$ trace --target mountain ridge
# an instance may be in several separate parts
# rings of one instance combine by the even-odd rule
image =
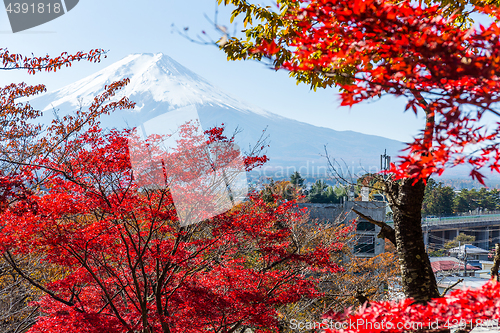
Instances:
[[[200,76],[166,55],[158,54],[132,54],[113,64],[84,78],[52,92],[47,93],[31,101],[32,105],[44,111],[44,123],[49,123],[52,108],[58,110],[61,115],[67,114],[76,108],[90,104],[94,96],[103,91],[104,85],[129,77],[131,82],[115,96],[116,100],[126,95],[137,104],[135,110],[119,110],[100,119],[104,128],[119,128],[134,127],[163,114],[188,106],[194,106],[204,129],[224,123],[229,134],[237,128],[243,129],[237,137],[238,144],[244,147],[255,144],[266,127],[271,140],[267,153],[271,159],[266,168],[271,172],[270,176],[276,175],[276,171],[307,169],[309,174],[319,174],[326,166],[324,145],[327,145],[329,154],[337,160],[344,160],[352,173],[363,172],[363,169],[376,172],[380,167],[380,156],[386,148],[389,155],[395,156],[404,147],[401,142],[374,135],[369,135],[351,131],[338,131],[325,127],[320,127],[277,115],[232,96],[219,89]]]

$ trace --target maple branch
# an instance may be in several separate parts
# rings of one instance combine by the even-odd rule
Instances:
[[[390,89],[390,88],[400,90],[400,94],[406,96],[404,93],[404,89],[410,91],[412,94],[417,93],[425,93],[436,96],[443,97],[447,96],[447,94],[437,92],[424,89],[409,88],[405,85],[395,84],[390,84],[379,81],[375,82],[369,79],[361,77],[357,77],[352,74],[344,73],[346,72],[339,73],[335,73],[327,72],[319,70],[314,70],[315,73],[324,75],[327,77],[331,77],[333,78],[339,75],[345,78],[359,81],[364,82],[368,84],[372,87],[378,86]]]
[[[136,262],[132,265],[132,259],[130,253],[130,249],[124,236],[121,232],[120,237],[125,245],[127,250],[126,253],[128,264],[131,270],[132,277],[136,295],[140,306],[140,311],[144,327],[147,323],[147,304],[148,300],[147,289],[148,288],[147,283],[146,274],[144,270],[143,263],[143,257],[147,247],[147,241],[144,247],[144,249],[140,251],[140,242],[141,238],[139,236],[139,244],[134,243],[134,237],[124,223],[124,228],[126,233],[130,240],[134,250],[137,256]],[[144,278],[143,282],[144,284],[144,294],[142,298],[140,284],[137,272],[137,268],[139,265]],[[148,240],[151,239],[151,231],[148,236]],[[137,223],[136,219],[133,220]],[[150,227],[152,227],[152,223]]]
[[[70,175],[66,172],[60,169],[58,169],[45,165],[41,165],[37,164],[14,161],[6,160],[2,158],[0,158],[0,162],[5,162],[23,166],[30,166],[48,170],[58,173],[65,177],[65,179],[77,185],[81,186],[86,189],[90,188],[84,183],[80,182],[74,177]],[[36,183],[39,184],[40,182]]]
[[[234,326],[230,329],[226,332],[228,333],[232,333],[233,332],[240,327],[243,321],[244,320],[240,320],[235,323],[233,323]],[[230,324],[225,325],[228,326],[232,324]],[[243,333],[246,330],[242,330]]]
[[[464,279],[460,279],[458,280],[454,283],[446,288],[441,295],[442,298],[449,290],[450,290],[460,283],[464,281]]]
[[[38,305],[33,308],[33,310],[23,319],[25,320],[21,321],[15,330],[14,333],[23,332],[27,331],[35,322],[31,323],[29,321],[30,319],[36,321],[37,314],[40,307],[39,305]]]
[[[328,146],[324,145],[325,154],[324,156],[327,160],[327,162],[330,168],[334,178],[338,181],[344,182],[346,184],[352,185],[356,185],[356,183],[354,182],[352,174],[351,175],[348,167],[347,171],[351,179],[350,182],[343,174],[341,169],[340,173],[338,169],[335,165],[335,163],[341,168],[340,163],[335,160],[336,159],[331,159],[329,154],[328,153],[327,147]],[[344,164],[346,165],[345,161],[343,159]]]
[[[288,255],[274,262],[261,270],[263,272],[265,272],[279,265],[280,264],[289,260],[298,252],[299,248],[297,240],[296,241],[294,236],[294,245],[295,249]]]
[[[358,301],[361,306],[365,304],[366,303],[368,307],[370,305],[369,298],[368,298],[376,293],[376,291],[366,294],[365,292],[360,289],[356,289],[355,293],[352,296]]]
[[[424,131],[424,144],[429,150],[432,146],[435,124],[435,113],[429,108],[429,104],[424,98],[421,94],[421,92],[416,90],[412,90],[412,92],[415,97],[424,108],[426,116],[426,123]]]
[[[47,289],[25,274],[17,265],[8,250],[5,250],[3,257],[6,261],[21,277],[27,281],[32,285],[47,294],[54,299],[68,306],[73,307],[74,303],[65,300],[59,297],[53,292]],[[82,312],[79,308],[75,308],[75,311]]]
[[[6,49],[0,47],[0,58],[3,65],[0,70],[28,70],[30,74],[35,74],[36,71],[55,71],[63,66],[70,67],[72,62],[86,60],[92,62],[99,62],[102,55],[106,58],[107,51],[100,49],[91,50],[89,53],[78,52],[74,55],[69,55],[65,52],[55,58],[51,59],[48,55],[44,57],[35,57],[31,58],[9,53]]]
[[[274,291],[275,291],[280,287],[293,279],[297,276],[297,272],[293,272],[285,276],[284,276],[278,281],[274,284],[274,286],[269,289],[266,293],[265,298],[270,298]]]
[[[497,111],[491,108],[491,106],[486,106],[472,100],[463,100],[461,99],[457,101],[460,104],[468,104],[473,105],[482,109],[490,112],[497,116],[500,116],[500,112]],[[490,100],[490,104],[497,103],[500,101],[500,98],[495,98],[497,99],[492,99]]]
[[[431,111],[428,108],[429,104],[421,94],[424,93],[440,97],[441,98],[445,97],[449,95],[449,93],[442,93],[425,89],[410,88],[405,85],[395,84],[389,84],[381,82],[374,82],[365,78],[360,77],[356,77],[351,74],[345,73],[341,73],[340,75],[346,78],[353,79],[364,82],[368,84],[373,87],[378,86],[390,89],[390,88],[400,90],[402,91],[407,90],[424,106],[424,110],[426,114]],[[500,116],[500,112],[493,109],[489,106],[482,105],[478,103],[473,100],[469,100],[461,98],[457,100],[457,103],[461,105],[468,104],[476,106],[484,110],[489,111],[495,115]],[[316,73],[320,73],[328,77],[335,77],[337,74],[332,74],[316,70]],[[492,99],[490,104],[499,102],[500,98]],[[403,92],[402,94],[406,96]],[[431,120],[434,122],[434,119]]]
[[[123,288],[121,290],[117,291],[113,297],[112,296],[111,300],[106,300],[106,302],[97,312],[98,314],[102,313],[109,304],[110,306],[110,301],[112,301],[117,297],[124,291]]]
[[[90,267],[87,261],[83,259],[79,253],[68,245],[67,249],[80,263],[92,277],[104,294],[106,300],[109,301],[109,304],[114,314],[124,327],[131,332],[132,331],[130,326],[121,315],[112,300],[112,296],[110,295],[108,290],[105,286],[103,281],[97,276],[95,271]]]
[[[390,226],[384,222],[375,220],[372,218],[360,212],[357,209],[353,208],[351,210],[364,219],[373,224],[380,227],[381,229],[378,235],[376,236],[379,238],[385,238],[395,245],[396,245],[396,243],[395,230]]]

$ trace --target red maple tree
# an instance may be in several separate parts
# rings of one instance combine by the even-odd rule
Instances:
[[[438,5],[427,8],[404,1],[395,4],[390,1],[368,0],[342,1],[297,1],[300,5],[293,9],[287,17],[295,27],[293,41],[266,40],[253,52],[263,52],[269,56],[278,52],[283,43],[293,48],[291,59],[276,67],[296,73],[325,77],[341,75],[348,81],[340,84],[342,105],[349,106],[387,94],[407,97],[407,108],[417,113],[418,108],[425,110],[427,117],[427,127],[408,146],[408,152],[399,164],[394,164],[389,172],[399,179],[408,177],[426,180],[432,173],[441,175],[445,168],[467,163],[472,166],[470,176],[484,184],[484,175],[478,170],[485,167],[498,172],[500,155],[498,139],[500,128],[497,123],[488,128],[480,121],[487,111],[499,116],[495,103],[499,102],[500,29],[495,21],[486,27],[462,29],[453,24],[455,17],[445,17]],[[500,13],[495,6],[476,7],[477,12],[490,14],[498,18]]]
[[[315,298],[321,295],[317,287],[318,274],[340,270],[331,255],[343,248],[341,243],[319,237],[301,240],[296,233],[305,223],[301,212],[290,201],[271,206],[254,193],[250,199],[226,212],[192,225],[182,226],[169,187],[138,186],[133,173],[141,168],[132,168],[130,160],[130,131],[103,133],[96,126],[65,143],[68,153],[62,161],[55,154],[39,159],[29,170],[46,179],[44,192],[29,197],[37,205],[37,210],[16,214],[16,206],[12,205],[3,213],[0,242],[5,259],[27,280],[46,295],[38,303],[43,314],[29,332],[166,332],[233,331],[247,327],[259,330],[274,330],[279,326],[276,307],[306,298]],[[206,144],[230,142],[219,128],[208,130],[202,138],[188,125],[180,129],[188,135],[180,135],[179,149],[163,154],[163,170],[166,175],[172,170],[185,186],[214,164],[206,162]],[[12,257],[28,253],[41,254],[46,262],[63,271],[63,276],[48,284],[39,283],[34,277],[26,275]],[[218,155],[218,168],[233,160],[232,145],[220,144],[215,147],[230,147]],[[145,156],[155,155],[155,146],[143,141]],[[261,163],[266,157],[245,159],[246,165]],[[145,171],[152,161],[145,158]],[[151,170],[156,178],[156,167]]]
[[[123,85],[127,84],[128,79],[105,86],[103,93],[96,97],[89,108],[75,110],[74,115],[59,118],[47,126],[39,125],[37,119],[43,113],[33,108],[27,100],[46,91],[45,85],[10,84],[0,89],[0,214],[8,209],[20,216],[29,211],[35,215],[39,207],[33,195],[43,188],[45,179],[36,176],[29,167],[35,167],[38,158],[50,155],[63,161],[68,154],[66,143],[77,134],[94,125],[100,114],[111,112],[115,109],[133,107],[133,103],[126,98],[110,100]],[[29,302],[38,298],[42,293],[35,289],[16,272],[3,255],[0,260],[2,268],[0,275],[0,287],[3,291],[0,297],[1,317],[0,330],[6,332],[25,331],[36,322],[39,312],[35,306],[29,306]],[[0,71],[22,71],[32,75],[42,72],[55,72],[65,67],[69,67],[76,61],[98,62],[106,56],[104,50],[97,49],[73,54],[63,53],[58,57],[42,56],[25,56],[13,53],[4,48],[0,48]],[[11,255],[10,260],[13,265],[23,269],[24,274],[36,277],[41,284],[52,280],[61,273],[53,266],[48,266],[35,255],[30,254],[26,256]],[[44,169],[46,175],[50,169]]]
[[[134,106],[126,97],[110,103],[109,99],[129,81],[126,79],[106,86],[103,93],[95,98],[91,106],[86,110],[80,109],[76,111],[74,116],[69,115],[55,121],[46,129],[35,121],[42,115],[41,111],[35,109],[27,102],[17,102],[23,98],[32,97],[47,91],[45,85],[28,85],[24,83],[12,84],[0,88],[0,140],[1,144],[0,155],[1,170],[0,175],[0,212],[10,204],[25,200],[30,189],[30,185],[41,185],[26,182],[28,174],[22,174],[20,167],[28,165],[41,155],[59,153],[62,158],[64,142],[77,132],[94,125],[99,116],[120,108],[129,108]],[[105,55],[105,51],[101,49],[95,49],[88,52],[79,52],[71,54],[65,52],[56,57],[45,56],[41,57],[27,57],[20,54],[10,53],[8,49],[0,48],[1,70],[20,70],[32,75],[41,72],[55,72],[63,67],[69,67],[75,62],[80,61],[99,62]]]
[[[286,69],[300,82],[309,82],[313,87],[338,85],[341,89],[341,104],[347,106],[387,95],[407,98],[406,110],[423,111],[426,117],[425,125],[420,134],[408,145],[399,162],[391,165],[389,180],[384,180],[383,190],[394,213],[394,229],[379,221],[384,237],[394,241],[400,259],[403,290],[407,296],[423,303],[440,296],[424,245],[421,224],[421,210],[426,180],[433,174],[441,175],[445,169],[464,164],[471,166],[470,176],[484,184],[484,169],[498,172],[500,157],[500,123],[485,124],[484,114],[500,115],[496,109],[500,96],[499,62],[500,56],[500,30],[496,22],[477,28],[463,29],[455,24],[457,16],[449,16],[438,6],[427,6],[409,1],[394,2],[382,0],[299,0],[279,2],[284,14],[263,15],[241,5],[234,11],[233,16],[245,13],[250,17],[254,15],[275,24],[278,30],[263,28],[262,33],[247,34],[248,39],[254,38],[256,42],[252,49],[256,59],[264,55],[273,59],[276,69]],[[490,14],[498,20],[500,12],[496,6],[475,7],[478,12]],[[234,50],[245,43],[224,45],[225,51],[234,58]]]

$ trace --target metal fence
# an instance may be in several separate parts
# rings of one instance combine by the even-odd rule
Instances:
[[[427,225],[429,226],[434,225],[447,224],[470,223],[479,222],[496,221],[500,221],[500,213],[495,213],[497,214],[492,214],[464,216],[443,217],[433,218],[423,218],[422,223],[423,225]]]
[[[476,222],[499,221],[500,223],[500,211],[491,211],[476,215],[463,215],[459,216],[437,217],[428,217],[422,218],[422,226],[428,225],[427,226],[447,224],[472,223]],[[391,220],[387,220],[386,223],[391,224],[394,222]]]

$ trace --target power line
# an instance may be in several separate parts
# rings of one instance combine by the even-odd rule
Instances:
[[[454,239],[448,239],[441,237],[429,234],[429,239],[431,239],[440,242],[438,243],[428,242],[432,245],[433,249],[445,249],[444,247],[445,243],[446,243],[453,240]],[[481,240],[477,240],[470,242],[467,243],[469,244],[481,244],[487,242],[489,244],[493,243],[500,242],[500,236],[496,236],[498,237],[493,237],[486,239]]]

